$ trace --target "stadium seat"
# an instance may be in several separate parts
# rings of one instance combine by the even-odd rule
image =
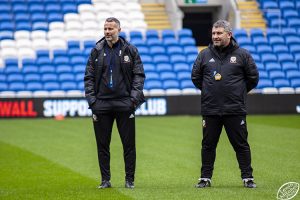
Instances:
[[[154,55],[153,57],[153,61],[155,64],[164,63],[169,63],[169,57],[165,55]]]
[[[179,89],[180,87],[179,82],[176,80],[166,80],[164,81],[163,82],[163,89],[167,90],[168,89]]]
[[[43,86],[41,82],[28,82],[26,85],[25,89],[33,92],[34,91],[38,91],[43,90]]]
[[[179,38],[179,43],[183,46],[195,46],[196,44],[195,39],[193,38],[181,38],[180,40]]]
[[[162,33],[162,39],[171,38],[175,39],[175,35],[174,31],[169,29],[165,29],[164,31],[163,29],[161,35]]]
[[[24,82],[39,82],[41,79],[41,77],[39,73],[27,73],[29,74],[25,74],[24,77]]]
[[[270,79],[274,80],[277,79],[284,79],[285,77],[285,73],[283,71],[279,71],[275,70],[274,71],[270,71],[269,74]]]
[[[167,53],[170,55],[175,54],[179,54],[183,52],[183,49],[181,47],[177,46],[169,46],[171,47],[167,47]]]
[[[287,46],[285,45],[274,45],[273,48],[273,52],[277,54],[282,53],[289,53],[289,50]]]
[[[159,35],[157,30],[151,29],[149,30],[147,30],[145,34],[146,34],[146,38],[147,40],[152,38],[157,39],[159,39]]]
[[[76,90],[77,88],[77,86],[75,82],[71,81],[66,81],[61,83],[61,88],[59,89],[66,91],[72,90]]]
[[[160,79],[163,80],[177,80],[177,78],[176,73],[172,72],[164,71],[160,73]]]
[[[60,86],[58,82],[45,82],[43,85],[43,89],[47,91],[52,91],[61,89],[60,88]]]
[[[173,64],[181,62],[182,64],[182,62],[186,62],[186,57],[184,55],[180,54],[174,54],[170,56],[170,63]]]
[[[300,86],[300,79],[296,78],[297,79],[291,79],[291,87],[295,88],[299,88]]]
[[[257,45],[257,49],[256,47],[257,51],[257,53],[261,54],[264,53],[272,53],[273,51],[271,46],[267,45],[263,45],[265,44],[261,45]]]
[[[24,78],[22,74],[20,73],[12,73],[7,76],[7,80],[5,80],[9,83],[16,82],[23,82]]]
[[[61,65],[57,65],[56,68],[56,72],[57,74],[66,73],[71,73],[72,71],[72,67],[68,64],[59,64]]]
[[[286,74],[287,79],[291,80],[292,79],[299,79],[300,81],[300,71],[297,69],[290,69],[292,70],[288,70],[287,69]]]
[[[146,82],[147,82],[151,80],[160,80],[160,77],[158,72],[153,72],[155,71],[151,72],[145,72],[147,79],[146,77]]]
[[[195,87],[193,83],[190,79],[188,80],[189,79],[185,79],[181,81],[180,84],[180,88],[183,89],[193,88],[194,90]]]
[[[145,73],[148,72],[152,72],[156,71],[156,68],[154,64],[147,63],[143,65]],[[147,78],[148,80],[148,75]]]
[[[168,63],[160,63],[156,65],[156,68],[157,72],[160,72],[173,71],[172,65]]]
[[[269,62],[277,62],[277,56],[274,54],[268,53],[266,54],[262,54],[261,57],[262,62],[265,64]]]
[[[281,64],[277,62],[273,61],[275,62],[268,62],[265,64],[265,68],[268,72],[272,71],[276,70],[274,71],[279,70],[281,70]]]
[[[158,80],[150,80],[146,82],[145,85],[145,89],[147,90],[158,89],[162,89],[162,82]]]
[[[174,63],[174,66],[173,67],[175,72],[190,71],[190,66],[186,63]]]
[[[152,56],[159,55],[165,55],[166,53],[166,51],[164,47],[160,46],[151,46],[149,49],[150,54],[152,54]]]
[[[271,80],[269,79],[260,79],[256,88],[259,89],[265,88],[268,87],[273,87],[273,84]]]
[[[285,79],[275,79],[274,82],[274,87],[278,88],[285,87],[289,87],[290,85],[289,81]]]
[[[192,30],[187,28],[182,28],[184,29],[179,30],[177,34],[179,39],[184,38],[191,37],[192,38],[193,37],[192,32]]]

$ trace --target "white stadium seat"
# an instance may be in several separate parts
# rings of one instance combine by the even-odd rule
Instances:
[[[44,39],[34,39],[32,42],[32,48],[36,50],[47,50],[49,48],[49,44],[48,40]]]
[[[16,31],[14,34],[14,36],[15,40],[24,39],[30,39],[30,32],[29,31],[21,30],[20,31]]]
[[[40,30],[34,30],[36,31],[32,31],[31,34],[31,38],[32,40],[39,39],[46,39],[47,35],[48,34],[44,31]]]

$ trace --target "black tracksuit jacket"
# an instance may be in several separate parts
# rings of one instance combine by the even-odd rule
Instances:
[[[145,103],[145,98],[143,93],[143,89],[144,85],[145,75],[142,62],[138,52],[137,48],[129,43],[123,38],[119,37],[121,44],[121,71],[123,74],[126,86],[131,99],[134,103],[136,107],[140,106],[144,101]],[[102,39],[97,42],[95,47],[91,51],[86,67],[84,79],[85,93],[86,98],[90,107],[96,102],[100,86],[103,69],[104,63],[104,49],[103,47],[105,40],[104,36]]]
[[[252,57],[248,51],[239,47],[234,38],[232,38],[230,44],[226,48],[221,51],[210,44],[209,47],[201,51],[194,63],[191,77],[195,86],[201,90],[201,111],[202,115],[243,115],[247,114],[246,107],[246,102],[247,94],[251,89],[255,88],[258,83],[259,75],[256,65]],[[219,81],[215,80],[215,73],[220,73],[222,77]]]

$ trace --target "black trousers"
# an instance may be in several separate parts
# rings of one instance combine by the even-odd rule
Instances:
[[[111,176],[110,169],[110,146],[112,131],[113,123],[115,119],[120,137],[122,142],[125,165],[126,180],[134,181],[135,168],[136,164],[136,157],[135,134],[135,116],[133,111],[115,112],[117,111],[110,111],[106,113],[93,115],[93,122],[96,139],[97,144],[98,158],[102,180],[110,180]]]
[[[251,156],[250,147],[247,140],[248,134],[246,120],[246,115],[239,116],[235,115],[225,115],[223,116],[203,116],[203,130],[202,149],[201,153],[202,157],[201,178],[207,178],[211,179],[213,172],[216,155],[216,149],[220,136],[223,127],[224,125],[229,140],[235,151],[241,173],[242,179],[253,178],[252,174],[253,170],[251,166]]]

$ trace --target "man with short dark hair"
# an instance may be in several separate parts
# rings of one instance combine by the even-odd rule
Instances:
[[[132,45],[123,38],[119,36],[121,30],[119,20],[112,17],[106,19],[104,26],[104,37],[96,43],[96,46],[92,49],[87,63],[84,80],[86,98],[93,114],[93,122],[97,145],[99,166],[101,172],[102,182],[98,188],[110,188],[111,184],[110,180],[111,176],[110,171],[110,144],[113,124],[115,119],[121,139],[124,153],[125,169],[126,174],[125,179],[125,188],[134,188],[134,180],[136,160],[135,131],[135,109],[141,105],[145,100],[143,90],[145,76],[142,62],[136,47]]]
[[[229,140],[235,151],[241,172],[241,176],[246,188],[256,188],[252,174],[253,170],[251,166],[251,156],[250,147],[247,140],[248,133],[246,119],[246,103],[247,93],[257,86],[259,77],[257,68],[253,59],[248,51],[239,47],[232,35],[232,29],[229,22],[223,20],[219,20],[212,26],[212,43],[205,49],[200,52],[193,66],[192,75],[192,80],[195,86],[201,90],[201,113],[203,117],[202,127],[203,127],[202,152],[201,150],[202,160],[201,175],[199,182],[196,186],[198,188],[203,188],[211,186],[211,182],[216,154],[216,149],[223,126],[224,126]]]

